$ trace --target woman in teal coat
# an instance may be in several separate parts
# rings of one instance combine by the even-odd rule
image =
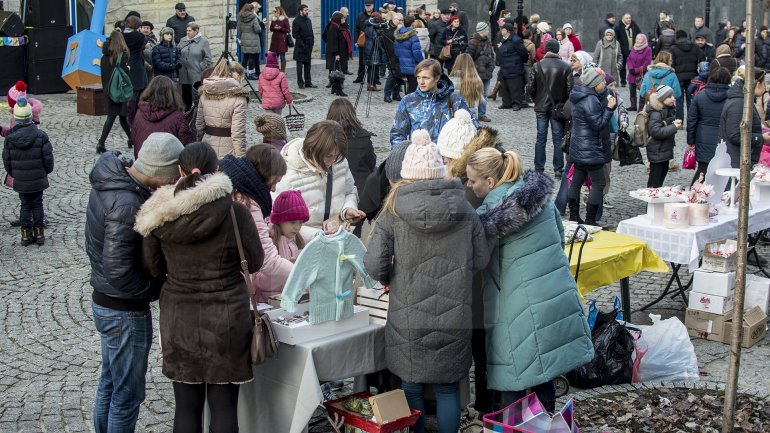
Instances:
[[[564,250],[564,233],[559,214],[551,199],[552,182],[541,173],[529,171],[522,175],[518,155],[511,151],[503,153],[494,148],[484,148],[473,154],[467,161],[468,185],[484,202],[477,210],[485,230],[492,254],[484,276],[484,294],[488,388],[502,392],[502,408],[525,396],[528,389],[536,393],[546,409],[555,411],[555,392],[552,379],[592,360],[594,354],[590,332]]]

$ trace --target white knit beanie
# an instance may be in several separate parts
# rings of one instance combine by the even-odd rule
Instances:
[[[404,179],[416,180],[425,179],[440,179],[446,177],[446,167],[443,162],[443,159],[435,143],[431,142],[429,131],[420,129],[413,132],[411,138],[411,143],[406,150],[403,161],[401,171],[401,177]]]
[[[438,148],[442,156],[453,159],[458,159],[461,155],[465,146],[472,140],[476,133],[476,128],[472,121],[471,115],[466,109],[460,109],[455,112],[454,117],[447,122],[441,130],[437,139]]]

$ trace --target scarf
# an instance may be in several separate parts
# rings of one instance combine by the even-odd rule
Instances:
[[[640,51],[644,50],[648,45],[648,43],[646,35],[640,33],[637,37],[633,47],[635,50]],[[642,41],[640,45],[639,40],[641,37]]]
[[[272,200],[270,192],[263,178],[249,160],[244,157],[236,157],[232,155],[226,155],[220,162],[220,170],[226,174],[231,180],[233,188],[256,202],[259,206],[264,218],[269,216],[272,210]]]
[[[337,30],[341,33],[347,45],[347,51],[349,56],[352,56],[352,40],[350,32],[347,27],[341,27],[340,23],[337,23],[331,20],[331,24],[335,26]]]

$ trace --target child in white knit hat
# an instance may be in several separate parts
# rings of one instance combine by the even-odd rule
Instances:
[[[370,276],[389,287],[390,305],[386,327],[386,367],[402,379],[402,387],[411,408],[424,410],[423,384],[432,384],[437,397],[440,431],[458,431],[460,415],[458,382],[466,376],[471,364],[471,290],[473,273],[486,267],[489,256],[485,235],[479,219],[465,197],[465,189],[458,179],[446,179],[446,169],[437,145],[432,143],[428,130],[415,130],[405,154],[401,170],[402,179],[393,186],[375,223],[364,260],[365,267]],[[414,432],[423,433],[424,416],[414,426]]]
[[[454,117],[447,122],[441,130],[437,139],[437,145],[444,162],[447,166],[449,172],[451,172],[453,161],[460,158],[466,145],[473,139],[476,134],[477,130],[472,120],[471,114],[466,109],[460,109],[455,112]]]

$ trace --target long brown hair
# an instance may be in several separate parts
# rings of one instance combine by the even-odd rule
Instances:
[[[480,101],[483,96],[483,83],[476,69],[475,63],[472,57],[466,53],[460,53],[457,57],[449,76],[460,78],[459,93],[466,101],[470,107],[476,106]]]
[[[339,152],[339,157],[334,163],[340,162],[345,157],[347,150],[347,138],[343,129],[338,122],[331,120],[324,120],[314,124],[308,131],[303,143],[302,152],[305,159],[316,165],[325,172],[329,172],[332,166],[327,166],[324,160],[326,155],[335,150]]]
[[[250,3],[244,3],[244,4],[238,14],[239,18],[242,17],[247,16],[249,13],[254,12],[254,8],[252,4]]]
[[[147,101],[153,109],[158,109],[173,108],[183,112],[185,106],[181,95],[175,83],[168,76],[158,75],[153,78],[149,83],[147,87],[140,95],[140,101]]]
[[[327,112],[326,119],[335,121],[339,123],[348,138],[352,138],[357,131],[363,128],[361,121],[357,117],[355,109],[351,102],[346,98],[337,98],[332,101]]]
[[[282,6],[275,6],[274,11],[275,11],[273,15],[275,15],[275,12],[278,12],[278,16],[284,16],[286,19],[288,16]]]
[[[272,230],[270,234],[272,240],[276,247],[278,247],[282,233],[279,225],[274,223]],[[305,247],[306,243],[304,239],[301,234],[297,234],[294,239],[298,249],[301,250]]]
[[[111,65],[115,65],[116,59],[119,53],[123,53],[124,60],[128,61],[129,55],[129,51],[124,38],[123,34],[117,30],[113,30],[110,35],[110,42],[108,48],[110,63]]]

